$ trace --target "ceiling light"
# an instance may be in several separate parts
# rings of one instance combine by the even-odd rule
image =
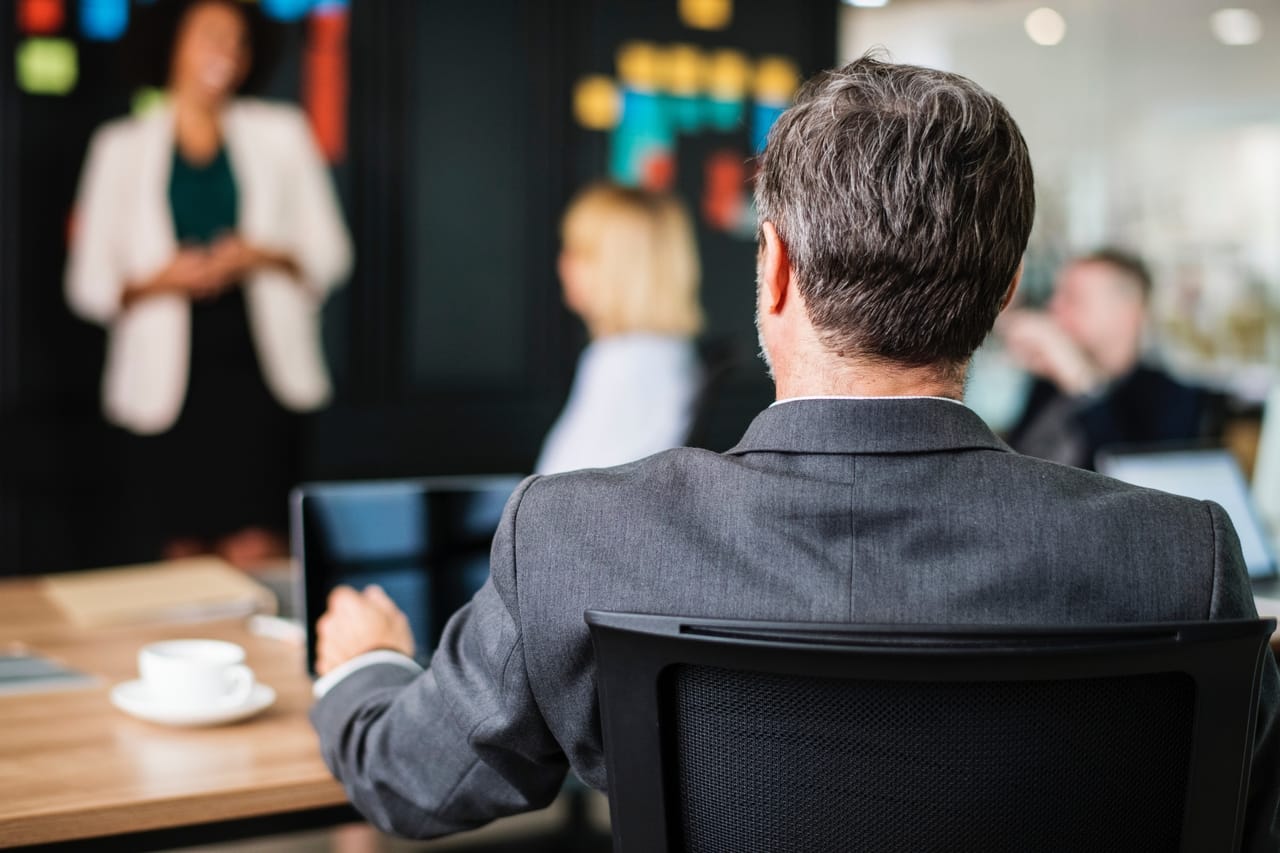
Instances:
[[[1066,31],[1066,23],[1062,15],[1054,9],[1046,7],[1041,7],[1029,13],[1025,20],[1024,25],[1026,32],[1034,43],[1044,46],[1051,46],[1059,44],[1064,38]]]
[[[1241,8],[1225,8],[1212,13],[1210,20],[1211,28],[1216,38],[1225,45],[1236,46],[1252,45],[1260,40],[1262,35],[1262,22],[1260,16],[1252,10]]]
[[[889,0],[842,0],[847,5],[859,8],[880,8],[888,5]]]

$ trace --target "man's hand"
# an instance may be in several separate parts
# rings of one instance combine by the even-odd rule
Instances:
[[[317,622],[317,672],[322,676],[340,665],[364,653],[380,649],[393,650],[412,657],[414,650],[414,640],[406,617],[379,586],[373,585],[359,592],[347,586],[339,586],[332,591],[329,597],[327,610]]]
[[[1049,315],[1029,310],[1008,310],[997,320],[996,329],[1014,360],[1029,372],[1051,382],[1063,393],[1069,396],[1082,396],[1095,390],[1105,381],[1102,372],[1085,353]]]

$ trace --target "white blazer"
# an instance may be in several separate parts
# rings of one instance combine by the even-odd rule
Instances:
[[[103,126],[93,136],[80,182],[65,285],[68,302],[77,315],[108,328],[108,345],[102,387],[106,419],[142,435],[164,432],[178,419],[187,391],[190,350],[190,301],[181,295],[160,295],[121,309],[121,297],[127,282],[144,280],[160,271],[178,251],[169,199],[169,185],[174,147],[174,115],[167,106],[141,117],[118,120]],[[245,284],[248,319],[266,385],[284,407],[300,412],[322,407],[331,396],[331,385],[320,342],[319,309],[327,293],[347,277],[352,263],[351,245],[329,175],[302,113],[295,107],[237,98],[224,111],[220,124],[238,192],[238,232],[251,244],[288,254],[297,261],[305,281],[297,282],[281,271],[263,270],[249,276]]]

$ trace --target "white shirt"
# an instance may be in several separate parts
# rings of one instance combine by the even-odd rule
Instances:
[[[836,395],[815,395],[786,398],[770,403],[770,408],[784,403],[811,400],[939,400],[960,405],[965,405],[962,401],[951,398],[928,395],[900,396],[858,396]]]
[[[636,333],[601,338],[586,347],[580,357],[567,404],[545,439],[534,473],[547,474],[578,469],[608,467],[633,461],[683,444],[688,437],[702,370],[693,342],[683,337]]]

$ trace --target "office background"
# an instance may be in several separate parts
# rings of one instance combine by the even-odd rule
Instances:
[[[739,0],[723,29],[692,29],[676,4],[635,0],[466,3],[391,1],[320,5],[281,24],[281,52],[264,95],[309,103],[317,40],[325,37],[322,15],[338,10],[347,20],[345,60],[350,70],[345,141],[333,169],[357,250],[356,272],[325,308],[326,348],[338,384],[335,404],[307,421],[304,475],[315,479],[530,470],[543,436],[564,400],[585,332],[562,305],[555,273],[559,214],[576,188],[609,173],[609,133],[584,127],[574,116],[575,88],[584,77],[618,77],[615,56],[631,40],[731,50],[749,62],[766,55],[788,59],[803,76],[834,62],[839,4],[827,0],[781,3]],[[66,93],[32,92],[20,62],[0,62],[0,520],[0,573],[37,573],[124,561],[104,509],[129,485],[110,474],[111,431],[99,415],[98,390],[105,335],[70,315],[61,292],[72,201],[88,138],[100,123],[139,108],[138,93],[121,74],[118,40],[93,31],[87,4],[67,0],[54,39],[73,48],[78,72]],[[753,413],[770,400],[770,386],[758,360],[751,311],[755,251],[750,226],[714,227],[698,215],[709,347],[715,358],[734,362],[698,425],[698,441],[719,450],[731,446]],[[679,133],[673,151],[677,189],[697,212],[719,153],[744,161],[752,152],[751,115],[731,117],[718,128],[710,123]],[[0,18],[0,46],[14,57],[34,38],[20,4]],[[311,4],[263,3],[287,19]]]

